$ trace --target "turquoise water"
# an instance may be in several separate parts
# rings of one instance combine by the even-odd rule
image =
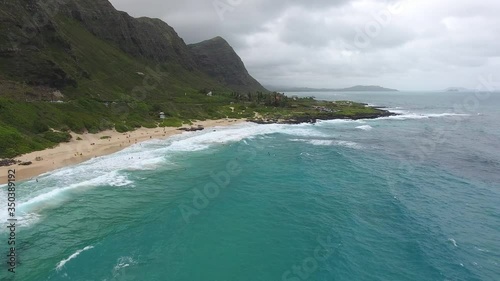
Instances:
[[[166,140],[156,140],[107,156],[41,176],[38,183],[31,181],[20,184],[18,193],[20,228],[17,234],[18,265],[14,280],[170,280],[174,281],[285,280],[500,280],[500,103],[500,95],[482,96],[476,104],[470,102],[475,93],[314,93],[317,98],[336,100],[349,99],[385,106],[403,115],[375,120],[321,122],[315,125],[267,125],[245,124],[177,136]],[[5,262],[1,262],[0,280],[11,280]],[[0,232],[1,256],[6,256],[6,232]],[[5,222],[6,214],[2,211],[0,219]],[[0,203],[5,207],[5,193]]]

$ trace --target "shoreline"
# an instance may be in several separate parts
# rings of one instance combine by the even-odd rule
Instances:
[[[315,116],[307,116],[297,117],[289,119],[268,119],[261,116],[257,118],[249,119],[248,118],[248,122],[259,124],[288,124],[290,125],[307,123],[314,124],[319,121],[338,120],[351,120],[376,119],[385,117],[396,116],[400,114],[384,110],[380,113],[368,114],[362,114],[354,116],[320,116],[321,115]]]
[[[140,128],[134,131],[124,133],[120,133],[114,130],[108,130],[93,134],[85,133],[81,134],[71,133],[72,137],[71,141],[67,143],[61,143],[55,147],[22,155],[13,159],[23,162],[32,162],[32,164],[27,166],[16,164],[9,166],[0,167],[0,184],[6,184],[8,170],[16,169],[16,181],[23,181],[35,178],[45,173],[53,171],[64,167],[78,164],[84,162],[93,158],[112,154],[138,143],[154,139],[164,139],[186,132],[175,127]],[[217,120],[195,121],[192,125],[180,127],[186,128],[202,126],[206,129],[221,126],[226,126],[248,122],[246,119],[219,119]],[[77,140],[78,136],[82,140]]]
[[[134,144],[153,139],[165,139],[175,135],[184,133],[186,131],[198,131],[197,127],[201,126],[205,129],[221,126],[226,126],[248,122],[260,124],[288,124],[315,123],[319,120],[333,120],[340,119],[344,120],[375,119],[383,117],[399,115],[383,109],[382,112],[373,114],[363,114],[356,116],[306,116],[290,119],[268,119],[261,116],[251,119],[233,119],[229,118],[213,120],[197,121],[190,125],[185,125],[181,127],[149,128],[140,128],[134,131],[124,133],[120,133],[114,130],[108,130],[93,134],[86,133],[78,134],[71,132],[72,138],[70,142],[66,143],[61,143],[55,147],[22,155],[14,158],[18,162],[32,162],[31,165],[25,166],[18,164],[0,167],[0,184],[7,184],[7,179],[8,171],[12,169],[16,169],[16,181],[23,181],[35,178],[45,173],[53,171],[64,167],[78,164],[84,162],[93,158],[112,154],[122,150]],[[76,139],[81,137],[81,141]]]

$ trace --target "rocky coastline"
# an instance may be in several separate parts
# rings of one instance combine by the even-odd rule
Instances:
[[[386,117],[395,116],[399,115],[399,114],[384,110],[382,110],[378,113],[365,114],[349,115],[325,115],[323,114],[304,116],[295,117],[283,119],[275,118],[256,118],[248,119],[247,121],[259,124],[296,124],[311,123],[313,124],[319,121],[334,120],[351,120],[372,119],[376,119]]]

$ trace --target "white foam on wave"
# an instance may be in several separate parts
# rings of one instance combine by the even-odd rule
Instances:
[[[169,155],[175,152],[197,151],[209,148],[217,145],[249,139],[259,136],[263,137],[278,133],[297,136],[314,136],[321,137],[326,136],[318,131],[310,124],[290,125],[271,124],[267,125],[249,124],[240,124],[235,126],[225,127],[218,127],[200,132],[177,135],[165,140],[154,140],[132,146],[114,154],[96,158],[74,166],[67,167],[39,176],[39,182],[26,182],[25,186],[36,187],[31,194],[18,198],[18,219],[25,219],[25,225],[29,225],[39,220],[39,214],[41,210],[57,206],[74,197],[76,192],[89,188],[101,186],[123,187],[132,186],[134,182],[127,177],[127,171],[136,170],[152,170],[169,163]],[[7,218],[7,212],[0,212],[0,217],[4,222]],[[0,204],[6,205],[6,197],[1,194]]]
[[[435,118],[458,117],[463,117],[470,116],[470,114],[465,114],[449,112],[441,113],[417,113],[406,110],[400,107],[397,107],[393,108],[387,108],[386,110],[390,111],[390,112],[398,114],[399,115],[379,118],[377,119],[403,120],[414,119],[426,119]]]
[[[385,108],[385,110],[395,113],[402,114],[407,113],[409,112],[400,107],[395,107],[393,108]]]
[[[213,146],[230,143],[238,142],[247,139],[259,138],[278,133],[295,136],[304,136],[327,137],[325,134],[318,131],[310,124],[287,125],[283,124],[269,124],[265,125],[253,124],[242,124],[237,126],[214,128],[208,132],[203,131],[198,133],[187,133],[177,136],[172,137],[165,147],[161,149],[164,153],[173,152],[184,152],[205,150]]]
[[[430,113],[424,114],[412,113],[405,111],[398,112],[392,111],[392,112],[400,114],[400,115],[377,118],[380,119],[397,120],[401,120],[416,119],[414,120],[423,119],[439,118],[454,117],[463,117],[470,116],[469,114],[447,113]]]
[[[88,246],[82,249],[77,251],[71,255],[66,259],[62,260],[56,265],[56,269],[57,271],[61,270],[61,269],[66,263],[75,258],[83,252],[95,248],[92,246]]]
[[[341,146],[349,148],[357,149],[361,149],[363,147],[362,146],[355,142],[342,140],[338,140],[318,139],[290,139],[290,141],[299,142],[303,142],[311,144],[317,146]]]
[[[483,252],[489,253],[490,251],[489,250],[485,250],[481,248],[475,246],[474,248],[478,251]]]
[[[364,130],[365,131],[369,131],[373,130],[373,127],[369,125],[364,125],[356,127],[356,129]]]
[[[138,263],[131,257],[127,256],[125,257],[121,257],[117,260],[117,264],[114,266],[113,271],[113,276],[115,277],[121,273],[119,272],[123,269],[134,265]]]
[[[333,144],[335,142],[331,140],[325,140],[311,139],[313,140],[308,140],[305,142],[312,144],[312,145],[321,146],[328,146]]]
[[[18,199],[18,219],[24,220],[26,225],[31,225],[41,219],[40,212],[48,208],[54,208],[75,197],[77,193],[88,188],[103,186],[122,187],[133,186],[134,182],[127,177],[127,171],[136,170],[152,170],[170,163],[169,156],[177,152],[199,151],[223,144],[241,141],[247,139],[269,137],[273,134],[282,134],[299,137],[329,137],[324,133],[320,132],[311,124],[288,125],[282,124],[274,124],[262,125],[250,123],[246,123],[227,127],[218,127],[199,132],[189,132],[163,140],[153,140],[132,146],[114,154],[96,158],[74,166],[67,167],[39,176],[39,182],[25,182],[26,186],[33,187],[33,192]],[[4,212],[0,212],[0,219],[6,219]],[[2,196],[1,202],[7,196]]]
[[[6,185],[1,185],[0,188],[0,206],[2,206],[0,210],[0,223],[2,223],[6,222],[9,217],[8,214],[6,207],[8,202],[8,198]],[[1,226],[0,231],[1,233],[3,229],[4,231],[4,227],[2,227]]]
[[[451,243],[455,246],[453,247],[458,247],[456,240],[452,238],[449,238],[448,241],[453,242]]]
[[[16,224],[17,227],[27,227],[39,221],[40,215],[34,212],[24,212],[20,209],[21,204],[16,201],[16,210],[15,217],[10,217],[9,213],[7,209],[8,198],[6,189],[5,185],[1,187],[0,194],[0,206],[6,206],[0,212],[0,226],[7,222],[8,219],[17,219]],[[6,232],[9,230],[4,227],[0,227],[0,233]]]
[[[317,124],[321,126],[337,125],[342,124],[347,124],[354,123],[365,124],[366,122],[366,121],[361,119],[357,120],[345,119],[334,119],[330,120],[318,120]]]
[[[322,124],[343,124],[348,123],[355,122],[355,120],[343,119],[333,119],[331,120],[319,120],[318,119],[317,124],[321,125]]]
[[[336,141],[335,140],[334,145],[347,147],[350,148],[357,149],[361,149],[362,147],[362,146],[355,142],[349,141]]]
[[[18,219],[22,227],[27,227],[39,221],[40,217],[39,212],[44,209],[58,206],[67,200],[73,197],[72,191],[81,190],[85,188],[94,187],[105,185],[116,187],[121,187],[131,185],[133,182],[125,175],[119,174],[119,171],[113,171],[97,177],[72,184],[62,187],[50,189],[51,190],[45,189],[31,195],[31,197],[19,202],[17,210]]]

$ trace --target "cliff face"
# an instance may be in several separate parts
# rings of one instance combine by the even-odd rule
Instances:
[[[70,53],[70,45],[58,34],[55,22],[39,5],[37,1],[33,0],[22,0],[18,1],[4,1],[0,2],[0,42],[0,80],[8,80],[12,79],[34,85],[41,85],[49,87],[60,88],[71,85],[75,85],[76,81],[66,74],[64,70],[51,60],[43,56],[43,50],[52,49],[64,53]]]
[[[266,91],[263,87],[249,75],[242,61],[225,40],[218,38],[189,46],[180,38],[173,28],[159,19],[143,18],[134,18],[123,12],[117,11],[108,0],[15,0],[0,0],[0,58],[0,81],[13,80],[31,85],[62,89],[73,87],[77,93],[82,80],[92,80],[97,76],[111,76],[115,75],[107,65],[111,65],[141,72],[143,68],[159,66],[164,69],[170,69],[169,87],[182,90],[185,86],[227,89],[235,91]],[[116,84],[122,82],[115,79]],[[118,69],[124,71],[128,69]]]
[[[173,28],[164,22],[158,19],[144,18],[133,18],[126,13],[118,11],[106,0],[70,0],[63,3],[62,10],[66,15],[82,23],[84,27],[97,37],[112,43],[130,55],[161,63],[173,63],[181,65],[189,70],[193,70],[196,66],[189,54],[189,50],[184,42],[178,35]]]
[[[202,71],[219,82],[229,87],[238,91],[245,92],[259,91],[268,92],[265,88],[250,75],[246,69],[244,64],[241,59],[227,42],[221,36],[195,44],[189,45],[189,48],[194,59],[197,64]]]

